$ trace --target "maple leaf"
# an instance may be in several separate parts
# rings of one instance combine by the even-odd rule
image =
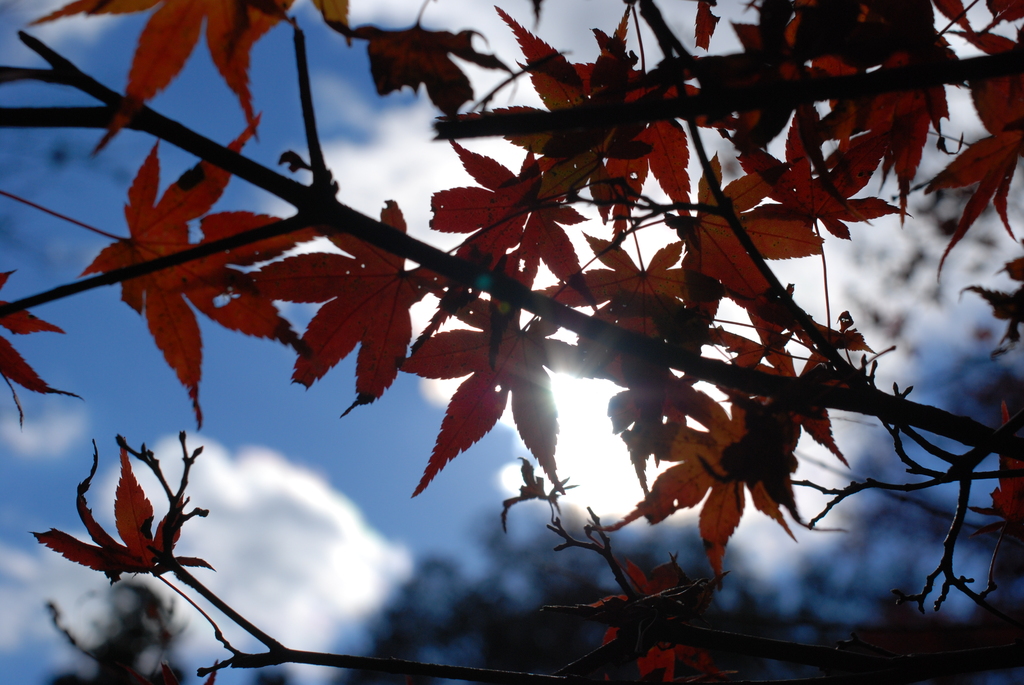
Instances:
[[[457,233],[474,233],[459,249],[458,256],[487,255],[491,267],[513,247],[520,246],[517,255],[524,263],[524,272],[535,273],[540,259],[564,283],[580,272],[580,264],[574,248],[562,226],[583,222],[584,218],[574,209],[551,199],[540,197],[541,169],[531,154],[524,160],[521,173],[517,176],[493,159],[469,151],[452,143],[466,170],[483,188],[465,187],[439,191],[431,197],[432,216],[431,228],[440,232]]]
[[[546,107],[551,110],[573,107],[585,103],[587,94],[580,74],[568,60],[551,46],[528,31],[501,9],[496,7],[496,11],[501,18],[511,29],[527,61],[521,67],[528,69],[532,84]]]
[[[614,217],[616,232],[624,231],[631,209],[631,201],[639,196],[651,165],[647,157],[659,142],[662,148],[654,155],[658,179],[673,198],[679,197],[686,178],[685,166],[688,153],[680,128],[673,123],[663,122],[651,126],[657,130],[647,134],[647,125],[631,125],[602,130],[571,131],[508,138],[538,156],[543,176],[539,193],[544,197],[556,197],[588,187],[604,220]],[[627,51],[625,42],[629,11],[611,36],[595,29],[594,34],[601,51],[594,64],[571,64],[548,44],[531,34],[499,8],[499,15],[513,31],[527,61],[522,67],[529,72],[535,89],[547,108],[554,110],[594,103],[607,104],[626,101],[641,96],[643,74],[635,69],[637,57]]]
[[[969,286],[963,291],[975,292],[985,299],[993,309],[993,313],[996,318],[1009,321],[1006,332],[1003,337],[1000,345],[993,354],[997,356],[1004,353],[1016,345],[1020,338],[1019,326],[1024,320],[1024,286],[1019,287],[1015,292],[1011,293],[986,289],[979,286]],[[1024,281],[1024,258],[1019,258],[1006,263],[1004,270],[1009,274],[1011,278],[1019,282]]]
[[[98,454],[94,452],[92,469],[86,479],[78,485],[77,508],[80,517],[95,545],[83,542],[68,534],[55,529],[42,533],[32,533],[38,541],[74,562],[105,573],[112,582],[117,581],[122,573],[161,573],[168,569],[159,560],[160,553],[170,553],[163,532],[165,520],[160,523],[153,534],[154,508],[134,476],[126,449],[122,448],[120,453],[121,473],[116,490],[114,507],[116,528],[124,544],[116,541],[97,523],[84,498],[98,467]],[[206,561],[190,557],[174,557],[178,563],[185,566],[212,568]],[[172,543],[176,540],[178,531],[174,531]]]
[[[1008,534],[1024,542],[1024,479],[1020,476],[999,477],[999,486],[991,492],[992,506],[987,508],[969,507],[975,512],[998,517],[1003,520],[980,527],[973,535],[979,535],[984,533],[998,531],[1002,534]],[[999,471],[1024,470],[1024,461],[1003,455],[999,456]],[[1002,423],[1009,421],[1009,413],[1004,402],[1001,407]]]
[[[425,295],[434,280],[405,269],[405,260],[348,235],[334,234],[329,239],[350,256],[325,253],[312,253],[295,256],[264,266],[256,276],[256,286],[261,293],[270,298],[294,302],[325,302],[311,321],[302,339],[307,352],[297,357],[292,380],[308,387],[360,344],[356,368],[357,404],[366,404],[380,397],[394,380],[403,361],[412,335],[409,308]],[[396,203],[388,201],[380,216],[383,222],[401,231],[406,232],[405,221]]]
[[[347,26],[348,22],[348,0],[313,0],[314,4],[321,13],[326,23],[330,25],[334,23],[342,24]]]
[[[511,393],[513,417],[523,442],[537,460],[552,483],[558,483],[554,459],[558,430],[557,414],[546,366],[551,367],[557,358],[571,356],[571,345],[547,338],[558,329],[542,320],[535,320],[524,329],[519,326],[517,311],[508,319],[504,330],[494,329],[494,317],[488,315],[488,303],[479,300],[458,316],[462,321],[477,330],[460,329],[442,332],[431,337],[403,364],[402,370],[427,378],[450,379],[470,375],[458,388],[448,406],[435,446],[424,474],[413,495],[419,495],[447,463],[482,438],[495,424],[503,412]]]
[[[197,390],[201,377],[202,343],[198,324],[189,302],[217,323],[243,333],[299,345],[298,336],[278,313],[271,300],[255,290],[252,277],[227,265],[246,266],[273,258],[302,240],[309,240],[315,234],[310,228],[278,238],[271,238],[237,250],[214,255],[122,282],[122,300],[145,317],[153,339],[191,398],[198,423],[203,423]],[[166,189],[158,203],[156,198],[160,172],[157,145],[153,147],[131,186],[125,213],[131,237],[107,246],[84,271],[82,275],[105,272],[190,249],[188,222],[206,213],[221,195],[231,175],[203,161]],[[274,222],[276,218],[239,211],[206,216],[200,224],[204,237],[200,244],[228,237]],[[229,147],[238,151],[253,131],[252,126]]]
[[[690,199],[690,181],[688,172],[689,152],[684,131],[681,126],[674,121],[659,121],[651,123],[648,127],[637,139],[650,145],[652,150],[646,157],[650,171],[666,194],[676,203],[688,203]]]
[[[1024,149],[1024,76],[1010,76],[969,83],[972,97],[978,115],[990,136],[977,141],[970,145],[928,184],[926,193],[947,188],[956,188],[978,184],[967,204],[940,262],[940,270],[947,256],[991,202],[995,208],[1008,233],[1013,236],[1007,212],[1007,198],[1018,160]],[[1010,40],[1004,38],[1000,45],[1008,49],[1016,47]]]
[[[660,643],[653,646],[642,656],[637,659],[637,665],[642,681],[686,683],[691,682],[723,682],[728,680],[727,676],[718,669],[708,651],[704,649],[685,645],[674,645],[670,643]],[[699,672],[697,676],[677,676],[676,671],[677,663]]]
[[[799,435],[799,427],[788,414],[774,411],[755,401],[734,397],[730,417],[720,405],[715,409],[705,432],[686,425],[678,425],[669,460],[677,463],[658,476],[649,494],[630,514],[610,529],[615,530],[643,515],[651,523],[659,522],[678,510],[696,506],[706,499],[699,518],[699,528],[707,556],[716,575],[721,575],[725,546],[738,524],[745,505],[744,486],[749,492],[754,506],[777,522],[792,535],[780,511],[780,505],[786,508],[795,520],[799,521],[790,478],[797,465],[793,454]]]
[[[700,339],[700,332],[687,327],[686,305],[698,305],[713,308],[725,293],[717,281],[691,269],[677,267],[684,247],[680,241],[660,249],[646,265],[638,266],[624,249],[609,241],[585,235],[598,260],[608,269],[591,269],[583,273],[584,288],[571,290],[554,285],[543,292],[570,306],[602,305],[596,316],[617,325],[650,336],[659,336],[690,347],[694,346],[693,333]]]
[[[894,171],[899,186],[901,217],[906,214],[907,197],[919,166],[930,128],[941,132],[941,120],[950,117],[944,87],[917,89],[839,102],[822,121],[824,135],[848,143],[852,135],[863,132],[865,138],[877,138],[884,142],[883,177]],[[897,53],[884,63],[882,68],[896,68],[914,63],[906,53]],[[947,50],[942,56],[948,59],[953,55]]]
[[[160,5],[150,18],[140,36],[134,57],[124,98],[100,146],[104,145],[115,133],[128,124],[144,103],[168,86],[181,70],[198,40],[202,25],[205,19],[207,42],[211,56],[225,82],[238,97],[248,122],[255,122],[248,82],[249,54],[252,46],[261,36],[283,18],[294,0],[77,0],[33,22],[37,24],[76,14],[116,14],[143,11]]]
[[[706,212],[698,212],[695,221],[684,216],[676,221],[687,248],[682,264],[684,268],[693,270],[720,281],[733,299],[742,306],[753,306],[759,296],[768,289],[768,284],[751,258],[747,255],[724,217]],[[761,173],[751,173],[729,183],[723,190],[754,244],[765,259],[785,259],[820,254],[823,241],[815,233],[805,218],[773,213],[765,210],[757,211],[757,207],[773,190]],[[698,190],[698,203],[712,204],[713,200],[707,180],[701,177]],[[721,178],[721,166],[717,156],[711,161],[716,178]]]
[[[747,214],[747,221],[757,223],[761,220],[799,221],[807,228],[814,230],[818,221],[834,236],[844,239],[851,239],[849,229],[845,222],[861,222],[900,211],[879,198],[849,199],[866,185],[885,151],[885,140],[879,136],[860,137],[844,152],[836,152],[831,159],[832,193],[821,177],[812,175],[812,165],[798,133],[798,126],[792,126],[787,141],[787,164],[782,163],[764,151],[754,151],[740,156],[741,165],[749,173],[759,173],[766,177],[774,170],[784,170],[773,183],[769,196],[780,204],[765,204],[755,208]]]
[[[0,335],[0,374],[10,387],[15,404],[18,409],[20,422],[24,422],[24,415],[16,392],[11,384],[16,383],[30,391],[46,394],[59,394],[78,397],[72,393],[53,388],[43,381],[35,371],[15,349],[6,338]],[[0,325],[15,334],[26,334],[45,331],[63,333],[62,329],[38,318],[26,311],[22,311],[0,318]],[[12,272],[0,272],[0,289],[5,285]],[[0,304],[7,304],[4,300]]]
[[[711,7],[714,3],[707,0],[699,0],[696,18],[695,43],[698,48],[708,50],[710,44],[710,40],[721,18],[713,14]]]
[[[468,78],[451,58],[454,56],[488,69],[510,71],[496,56],[478,53],[471,44],[476,32],[468,30],[455,34],[445,31],[429,31],[417,25],[405,30],[386,30],[370,25],[351,28],[339,21],[327,21],[332,27],[347,37],[367,40],[372,74],[379,94],[384,95],[408,86],[415,90],[423,83],[432,102],[444,113],[450,117],[456,116],[460,107],[473,98],[473,90]]]

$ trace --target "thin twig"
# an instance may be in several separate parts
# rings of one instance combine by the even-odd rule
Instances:
[[[11,193],[0,190],[0,195],[24,204],[38,210],[77,226],[84,228],[92,232],[113,240],[121,240],[121,237],[107,232],[47,208],[43,206]]]
[[[322,192],[329,192],[333,198],[338,186],[333,182],[333,178],[326,166],[317,130],[310,83],[304,34],[297,24],[293,26],[294,48],[298,72],[298,80],[302,113],[313,177],[313,187]]]

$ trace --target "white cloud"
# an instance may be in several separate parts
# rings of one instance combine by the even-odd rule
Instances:
[[[28,412],[21,426],[15,412],[5,413],[0,419],[0,440],[15,454],[25,457],[57,457],[62,455],[86,434],[89,422],[85,408],[77,405],[62,409],[58,404],[46,403],[38,416]]]
[[[288,462],[282,455],[262,447],[243,448],[233,457],[221,446],[208,442],[193,471],[189,492],[194,504],[210,510],[209,517],[187,523],[177,550],[183,555],[201,556],[218,569],[216,573],[197,568],[195,575],[216,594],[259,627],[290,647],[317,651],[330,650],[384,603],[391,590],[411,573],[411,559],[405,549],[382,538],[366,522],[355,505],[320,476]],[[46,599],[54,599],[61,607],[72,630],[87,630],[91,615],[88,597],[106,584],[102,575],[72,563],[49,551],[25,552],[0,545],[0,651],[18,650],[29,640],[47,639],[56,645],[63,642],[52,628],[44,608]],[[206,621],[183,604],[177,611],[190,617],[182,653],[191,659],[224,656]],[[108,467],[101,484],[91,493],[90,502],[99,519],[110,529],[116,470]],[[160,440],[155,450],[168,473],[180,465],[181,450],[176,439]],[[253,640],[212,611],[229,638],[242,650],[257,647]],[[154,480],[138,466],[135,470],[160,515],[161,506]],[[72,534],[87,539],[83,531],[70,530]],[[75,493],[65,493],[70,507]],[[113,449],[103,455],[111,464]]]

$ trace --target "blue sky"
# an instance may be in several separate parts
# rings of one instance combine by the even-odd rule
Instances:
[[[0,671],[13,681],[38,682],[67,656],[46,617],[44,601],[56,597],[74,626],[85,626],[90,611],[89,592],[104,585],[103,576],[77,568],[38,546],[27,532],[55,527],[81,533],[74,507],[75,486],[88,472],[94,438],[101,453],[100,480],[90,499],[98,516],[110,523],[117,434],[152,445],[185,428],[193,445],[206,443],[208,452],[197,467],[195,503],[216,510],[192,540],[194,554],[219,556],[220,578],[236,580],[227,594],[285,633],[282,638],[318,649],[332,649],[410,573],[412,555],[430,552],[470,554],[469,530],[482,515],[497,523],[501,497],[495,474],[516,455],[512,432],[502,426],[456,463],[421,497],[411,500],[444,412],[424,400],[415,379],[403,376],[379,403],[338,419],[354,397],[353,362],[348,360],[310,390],[289,383],[293,355],[282,346],[234,335],[204,322],[203,432],[197,433],[187,397],[153,343],[142,319],[119,299],[118,288],[106,288],[42,308],[36,313],[67,332],[17,338],[15,345],[49,384],[82,395],[82,400],[19,393],[26,411],[26,427],[18,430],[15,406],[8,398],[0,402],[0,601],[4,606],[0,639]],[[0,188],[116,234],[126,234],[122,211],[128,185],[154,141],[127,131],[99,156],[90,157],[97,131],[0,131]],[[9,300],[74,279],[106,243],[105,239],[7,200],[0,210],[4,243],[0,269],[17,270],[3,295]],[[290,32],[280,27],[256,47],[252,72],[255,105],[264,114],[259,138],[245,152],[271,166],[286,148],[304,152]],[[30,29],[104,83],[121,89],[143,16]],[[237,102],[213,71],[202,45],[180,78],[153,106],[225,143],[245,126]],[[371,119],[388,108],[409,107],[415,100],[410,94],[382,100],[374,95],[364,48],[352,48],[300,10],[308,29],[314,77],[358,98],[352,109]],[[91,104],[88,98],[66,90],[17,85],[2,92],[3,103]],[[2,63],[39,66],[39,59],[20,46],[13,33],[25,23],[17,13],[3,17]],[[321,115],[324,140],[366,140],[368,124],[354,125],[347,113]],[[235,181],[218,207],[266,211],[269,199]],[[172,181],[195,161],[166,144],[160,147],[164,183]],[[196,634],[190,659],[210,662],[217,653],[196,616],[189,631]],[[242,500],[214,502],[227,490]]]
[[[350,646],[361,622],[410,571],[413,556],[442,551],[472,560],[475,528],[497,524],[501,498],[508,496],[499,479],[525,450],[504,423],[445,469],[422,496],[409,499],[430,453],[444,410],[414,378],[403,375],[379,402],[338,419],[354,397],[353,359],[349,358],[309,390],[289,383],[293,354],[280,345],[236,335],[203,322],[204,358],[200,397],[206,417],[198,434],[186,394],[156,349],[142,319],[120,300],[117,287],[97,290],[33,310],[68,334],[39,333],[12,341],[50,385],[82,395],[82,400],[20,392],[27,420],[20,430],[13,403],[0,391],[0,671],[12,682],[36,683],[67,655],[46,617],[44,600],[56,596],[76,626],[89,620],[88,590],[105,584],[101,575],[78,568],[39,547],[27,532],[55,528],[81,533],[74,507],[75,486],[88,472],[94,438],[101,454],[100,476],[90,500],[101,519],[110,523],[117,433],[135,444],[163,445],[182,428],[210,451],[196,470],[195,504],[213,509],[209,520],[195,522],[182,545],[219,566],[224,590],[242,608],[280,628],[277,634],[293,646],[326,649]],[[470,182],[445,144],[430,142],[431,105],[407,93],[381,98],[375,95],[363,46],[348,47],[304,5],[296,13],[307,31],[313,84],[325,151],[341,187],[340,200],[376,216],[386,199],[397,199],[415,235],[425,238],[431,192]],[[98,157],[90,156],[98,131],[0,131],[0,187],[114,234],[126,234],[122,211],[129,183],[154,142],[148,136],[124,131]],[[108,241],[0,197],[0,271],[15,271],[1,294],[8,301],[73,280]],[[255,47],[251,72],[255,108],[263,113],[258,140],[248,144],[244,153],[273,168],[284,149],[305,153],[289,30],[279,26]],[[567,391],[559,459],[571,477],[593,464],[621,496],[608,510],[621,512],[640,497],[621,446],[608,430],[603,408],[609,388],[580,384]],[[30,30],[105,84],[121,90],[144,16],[72,20]],[[236,100],[214,71],[201,44],[180,77],[152,103],[155,109],[221,142],[233,139],[245,125]],[[574,61],[593,55],[592,25],[611,30],[621,14],[622,3],[577,2],[548,6],[539,33],[554,45],[571,47]],[[511,63],[519,54],[512,39],[486,3],[429,3],[425,17],[431,27],[481,29],[491,49]],[[0,4],[0,64],[43,66],[14,36],[37,3]],[[0,104],[92,104],[87,97],[60,87],[19,84],[0,87]],[[353,4],[354,21],[396,26],[412,24],[419,3],[382,1]],[[287,207],[235,180],[217,207],[287,214]],[[779,559],[774,548],[793,550],[773,524],[753,528],[765,559]],[[160,152],[165,185],[196,161],[163,143]],[[207,664],[217,653],[205,627],[194,617],[188,643]],[[519,159],[497,143],[481,142],[473,147],[518,168]],[[530,2],[509,0],[505,8],[531,27]],[[294,306],[284,312],[302,326],[313,310]],[[531,103],[529,89],[520,87],[515,101]],[[683,25],[692,2],[673,19]],[[796,280],[805,266],[787,265]],[[481,85],[489,76],[471,71]]]

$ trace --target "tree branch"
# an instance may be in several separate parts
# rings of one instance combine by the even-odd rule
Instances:
[[[830,100],[844,100],[899,91],[926,88],[1018,74],[1024,71],[1024,51],[1012,51],[998,54],[952,61],[913,65],[852,75],[756,84],[751,86],[730,88],[707,88],[698,94],[684,98],[645,100],[621,104],[584,106],[551,111],[491,114],[434,123],[439,139],[457,139],[491,136],[507,136],[576,129],[609,128],[626,124],[672,119],[687,119],[707,116],[719,117],[732,113],[771,108],[794,107],[799,104]]]

